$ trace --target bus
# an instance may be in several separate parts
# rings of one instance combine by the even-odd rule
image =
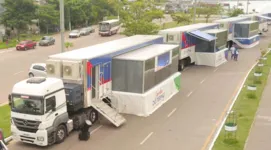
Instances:
[[[117,19],[113,19],[111,20],[103,21],[99,23],[99,35],[104,36],[104,35],[108,35],[110,36],[117,33],[120,28],[120,21]]]

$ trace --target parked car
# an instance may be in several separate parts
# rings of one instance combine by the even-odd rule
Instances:
[[[44,38],[43,36],[39,43],[40,46],[45,46],[54,45],[55,43],[55,39],[52,37],[48,36],[44,36]]]
[[[46,69],[46,64],[44,63],[36,63],[32,64],[29,70],[28,76],[31,77],[45,77],[47,76]]]
[[[80,31],[78,30],[74,30],[70,32],[72,33],[69,34],[69,38],[76,38],[80,37]]]
[[[80,35],[89,35],[90,34],[90,30],[86,28],[82,28],[80,31]]]
[[[16,50],[24,50],[31,49],[35,49],[35,48],[37,44],[36,42],[32,41],[21,41],[20,43],[16,45]]]
[[[92,27],[87,27],[87,29],[91,32],[89,33],[94,33],[95,31],[96,30]]]

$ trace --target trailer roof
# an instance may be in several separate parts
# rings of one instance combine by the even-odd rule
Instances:
[[[214,29],[206,30],[203,32],[210,33],[217,33],[226,31],[228,30],[221,28],[223,29]]]
[[[217,23],[227,22],[231,22],[245,19],[246,19],[250,18],[246,16],[241,16],[237,17],[234,17],[222,19],[217,20],[213,21]]]
[[[217,23],[199,23],[195,24],[183,26],[172,28],[167,29],[159,31],[161,32],[165,32],[178,31],[186,31],[193,30],[206,27],[214,25],[217,25]]]
[[[49,56],[49,58],[53,59],[70,60],[78,60],[91,59],[106,55],[126,49],[130,47],[152,41],[163,37],[159,36],[160,35],[136,35],[134,36],[128,37],[116,40],[87,47],[75,50],[62,53],[60,53]]]
[[[146,60],[154,57],[159,55],[170,51],[174,49],[174,48],[178,48],[178,45],[162,44],[156,44],[152,45],[139,49],[135,51],[130,52],[122,55],[120,55],[112,59],[132,60],[144,61]]]
[[[249,21],[244,21],[236,23],[238,24],[249,24],[254,23],[259,21],[255,21],[251,20]]]

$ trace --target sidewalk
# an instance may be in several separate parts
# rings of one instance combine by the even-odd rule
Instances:
[[[251,129],[250,133],[245,146],[245,150],[271,150],[271,141],[270,143],[271,135],[271,91],[270,93],[271,87],[271,78],[269,78],[266,86],[263,93],[262,98],[255,117],[254,122]]]

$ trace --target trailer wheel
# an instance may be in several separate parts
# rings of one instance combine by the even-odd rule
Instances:
[[[56,131],[56,142],[57,144],[61,143],[65,140],[67,133],[66,134],[66,129],[64,125],[59,125]]]
[[[89,116],[88,114],[89,118],[89,119],[92,123],[93,125],[98,119],[98,113],[95,109],[91,109],[89,112]]]

